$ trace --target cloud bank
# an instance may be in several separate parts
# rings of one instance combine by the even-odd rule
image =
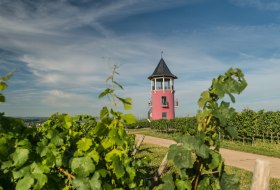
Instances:
[[[190,25],[185,21],[196,19],[187,14],[189,10],[197,8],[196,17],[202,16],[199,7],[209,5],[210,1],[195,0],[186,2],[179,1],[128,1],[124,0],[95,2],[89,1],[58,1],[54,2],[46,1],[9,1],[1,0],[0,5],[0,66],[1,74],[17,68],[15,74],[9,83],[10,87],[5,92],[9,101],[2,105],[2,109],[9,115],[20,116],[47,116],[55,112],[66,112],[71,114],[86,113],[97,115],[104,102],[97,99],[98,95],[106,86],[105,81],[113,64],[120,64],[120,75],[116,79],[125,86],[125,91],[119,91],[120,95],[132,97],[134,101],[133,113],[140,118],[146,117],[148,109],[148,100],[150,96],[150,84],[147,78],[153,71],[157,64],[163,51],[163,56],[169,68],[179,79],[175,81],[176,89],[176,96],[179,100],[181,106],[176,110],[177,116],[194,115],[197,109],[196,103],[201,92],[209,87],[212,78],[224,73],[229,67],[239,67],[244,71],[249,85],[244,94],[237,98],[236,108],[240,110],[246,107],[257,109],[277,109],[280,103],[279,90],[277,83],[280,79],[278,73],[280,69],[279,58],[279,25],[271,22],[261,25],[232,23],[228,22],[210,26],[201,22],[198,28]],[[131,33],[124,30],[120,33],[120,27],[125,19],[133,19],[135,26],[141,25],[140,17],[144,15],[150,15],[151,19],[146,21],[153,25],[155,20],[160,28],[156,33],[150,28],[143,27],[140,31]],[[228,1],[236,7],[251,7],[268,11],[274,11],[278,6],[277,2],[251,1]],[[170,14],[169,19],[186,24],[174,29],[170,27],[173,23],[165,23],[161,20],[156,20],[162,12]],[[182,13],[183,17],[177,17],[176,10],[185,7]]]

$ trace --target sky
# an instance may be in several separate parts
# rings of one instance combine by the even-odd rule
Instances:
[[[0,112],[5,112],[6,115],[19,117],[28,116],[49,116],[54,113],[85,114],[98,115],[101,108],[109,103],[107,99],[98,99],[98,94],[109,86],[105,81],[110,74],[114,65],[120,65],[116,79],[125,88],[116,92],[123,97],[131,97],[133,101],[133,107],[131,111],[137,118],[145,118],[149,109],[148,102],[151,95],[150,88],[150,81],[146,78],[151,75],[160,60],[162,51],[162,56],[172,73],[178,77],[175,82],[175,98],[179,100],[179,106],[176,110],[176,117],[194,116],[198,109],[197,102],[201,92],[209,87],[213,78],[227,71],[230,67],[243,69],[248,86],[241,95],[236,96],[236,103],[232,105],[238,111],[247,108],[255,110],[279,110],[280,104],[280,37],[280,1],[275,0],[134,0],[36,0],[0,0],[0,77],[15,69],[13,77],[7,82],[9,86],[3,93],[6,97],[6,102],[0,105]]]

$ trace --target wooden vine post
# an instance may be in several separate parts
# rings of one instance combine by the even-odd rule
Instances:
[[[269,188],[270,170],[270,162],[266,160],[257,159],[256,162],[254,170],[252,186],[251,185],[251,190],[268,190]]]
[[[145,138],[145,135],[142,135],[136,145],[132,153],[133,156],[136,156],[134,155],[138,152],[137,151],[141,145]]]
[[[159,177],[160,177],[164,170],[168,162],[167,155],[168,157],[168,153],[166,153],[165,156],[162,161],[158,169],[157,173]]]

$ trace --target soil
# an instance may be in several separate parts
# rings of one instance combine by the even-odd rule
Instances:
[[[234,166],[240,168],[253,172],[254,170],[255,163],[256,159],[258,159],[265,160],[270,162],[271,169],[270,174],[271,177],[280,179],[280,159],[278,158],[271,157],[260,155],[249,153],[231,150],[220,148],[220,152],[225,161],[225,164],[230,166]],[[142,142],[147,143],[159,145],[164,147],[168,147],[172,144],[176,144],[176,142],[172,140],[165,139],[154,137],[149,136],[145,136],[144,141]],[[137,140],[141,139],[142,135],[136,135],[136,140]]]

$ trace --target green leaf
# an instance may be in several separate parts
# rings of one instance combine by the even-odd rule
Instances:
[[[89,174],[95,171],[95,166],[93,162],[90,157],[81,157],[77,158],[73,158],[71,162],[71,168],[74,173],[78,175],[77,176],[85,177],[89,176]]]
[[[119,157],[120,156],[114,155],[111,157],[112,163],[112,167],[115,174],[117,178],[118,179],[119,179],[124,176],[125,172],[123,165]]]
[[[65,125],[64,125],[66,129],[70,129],[71,125],[72,127],[73,122],[73,118],[71,116],[67,115],[65,115],[64,118]]]
[[[224,76],[219,76],[218,79],[213,79],[213,90],[211,92],[216,94],[220,99],[224,97],[225,93],[224,80]]]
[[[181,146],[180,146],[174,144],[169,147],[168,154],[168,159],[171,160],[169,159],[173,160],[175,167],[180,168],[178,169],[185,168],[191,168],[193,165],[194,161],[192,160],[191,153],[189,150]]]
[[[217,152],[213,150],[211,150],[210,153],[212,160],[211,158],[211,162],[208,166],[209,169],[215,169],[219,167],[222,163],[222,158],[219,152]]]
[[[103,92],[102,91],[98,97],[99,98],[101,98],[109,94],[113,93],[113,90],[109,88],[105,89]]]
[[[126,124],[132,124],[136,122],[136,119],[134,115],[132,114],[125,114],[121,116],[123,117],[122,118]]]
[[[29,175],[30,173],[30,165],[25,167],[24,167],[17,171],[13,171],[13,178],[16,180],[25,176]]]
[[[28,160],[29,150],[24,148],[17,148],[13,154],[11,156],[13,161],[13,165],[17,167],[20,167],[21,166]]]
[[[97,172],[95,172],[90,181],[89,180],[91,190],[101,190],[101,183],[102,183],[100,179],[98,178],[100,178],[100,174]]]
[[[88,190],[92,189],[90,187],[89,181],[88,183],[88,178],[75,178],[72,183],[74,184],[72,185],[76,188],[73,189],[84,190]]]
[[[94,134],[98,136],[99,137],[104,137],[105,134],[107,134],[109,129],[108,128],[106,125],[106,123],[103,119],[100,123],[99,121],[96,126],[95,126],[93,130],[94,130]]]
[[[129,175],[131,181],[133,181],[134,177],[135,179],[136,173],[136,172],[135,168],[126,166],[126,168],[125,168],[127,172]]]
[[[173,181],[173,177],[170,175],[166,175],[162,177],[162,181],[164,182],[162,185],[162,190],[174,190],[175,188],[174,182]]]
[[[82,151],[87,151],[92,145],[92,140],[88,138],[84,138],[80,139],[77,143],[77,148]]]
[[[181,138],[180,137],[179,142],[181,142],[186,149],[193,151],[199,156],[205,159],[209,157],[209,147],[205,145],[201,139],[200,138],[202,137],[196,136],[197,137],[191,136],[185,136]]]
[[[6,83],[2,82],[0,82],[0,91],[1,91],[5,90],[8,86]]]
[[[209,91],[205,91],[201,93],[201,96],[198,102],[198,106],[201,107],[203,107],[207,102],[211,100],[210,94]]]
[[[1,81],[6,81],[10,79],[12,76],[14,72],[13,70],[12,72],[10,72],[6,75],[2,77],[0,77],[0,81],[3,80]]]
[[[17,147],[26,148],[30,148],[31,146],[31,145],[28,139],[24,139],[22,140],[21,140],[17,142],[16,142],[15,146]]]
[[[235,98],[231,93],[227,94],[229,95],[232,102],[235,103]]]
[[[109,116],[109,111],[107,107],[103,107],[101,111],[100,112],[100,117],[101,119]]]
[[[222,101],[219,107],[219,108],[214,111],[214,114],[218,119],[219,117],[220,123],[221,126],[226,126],[228,119],[232,118],[235,114],[235,110],[232,108],[230,108],[230,103]]]
[[[127,110],[131,110],[132,108],[132,99],[130,98],[125,98],[125,102],[123,102],[124,104],[124,109]]]
[[[37,163],[33,162],[30,166],[32,174],[36,174],[34,175],[39,174],[48,173],[50,172],[50,168],[46,166],[39,163]]]
[[[29,175],[26,176],[20,180],[16,183],[16,190],[29,190],[32,186],[34,182],[34,179]]]
[[[36,173],[32,175],[35,180],[36,178],[36,184],[34,185],[34,189],[42,189],[47,182],[48,181],[48,177],[45,175],[40,173]]]
[[[195,150],[197,155],[205,159],[209,157],[209,150],[208,146],[204,145],[206,144],[202,144]]]
[[[122,85],[115,81],[111,81],[121,89],[123,89]]]
[[[237,138],[238,136],[238,132],[235,127],[229,126],[226,127],[226,132],[233,138]]]
[[[96,171],[102,176],[100,177],[105,178],[107,174],[107,170],[105,169],[100,169]]]
[[[192,190],[192,185],[190,181],[184,180],[176,179],[175,183],[178,190]]]
[[[9,161],[2,162],[1,167],[2,170],[7,170],[14,165],[12,163],[9,159]]]
[[[101,144],[105,150],[113,146],[114,144],[115,146],[115,141],[111,138],[105,138],[107,139],[103,139],[101,142]]]
[[[108,77],[107,78],[105,81],[108,82],[109,80],[113,80],[113,75],[111,75]]]
[[[114,156],[116,156],[121,157],[123,153],[122,152],[122,151],[115,149],[113,149],[113,150],[106,154],[105,158],[106,162],[111,162]]]
[[[99,157],[100,159],[99,153],[95,150],[93,150],[86,155],[90,157],[97,163],[99,162]]]
[[[225,171],[222,175],[221,180],[221,190],[229,190],[227,189],[234,190],[239,190],[239,186],[240,184],[238,176],[237,178],[233,173],[232,175],[226,174]]]
[[[62,137],[61,138],[61,134],[56,134],[53,136],[52,137],[50,142],[55,145],[58,146],[64,145],[64,141]]]
[[[119,99],[117,100],[120,100],[123,104],[125,110],[130,110],[132,107],[132,99],[128,97],[129,98],[125,98],[125,99],[118,96],[115,97]]]
[[[209,177],[205,177],[199,182],[198,187],[197,189],[200,190],[212,190],[212,189],[210,185],[210,181]]]
[[[0,102],[5,102],[5,96],[0,93]]]

